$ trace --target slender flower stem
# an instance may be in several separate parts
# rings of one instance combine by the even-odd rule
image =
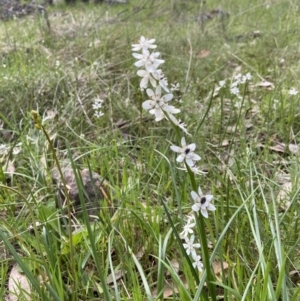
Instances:
[[[74,255],[74,251],[72,238],[71,211],[71,202],[70,200],[66,182],[64,176],[62,172],[61,167],[54,148],[51,140],[45,128],[42,123],[42,119],[37,111],[32,110],[31,113],[33,121],[35,126],[37,130],[42,130],[49,144],[51,151],[59,172],[64,189],[64,193],[67,201],[68,221],[69,236],[70,248],[70,260],[71,268],[74,273],[76,272],[75,268]]]
[[[215,280],[214,273],[210,264],[210,260],[207,239],[205,231],[205,225],[204,218],[200,212],[198,213],[195,212],[195,219],[197,224],[198,230],[200,234],[201,248],[203,251],[203,255],[204,267],[206,268],[207,274],[207,283],[210,294],[212,298],[212,300],[216,301],[216,293],[215,286],[213,283]],[[194,191],[197,191],[197,187],[195,179],[195,176],[190,167],[186,163],[186,168],[187,168],[192,187]]]
[[[72,238],[72,234],[71,215],[71,202],[70,200],[66,182],[63,173],[58,159],[54,148],[51,140],[44,126],[42,125],[41,124],[41,128],[48,142],[54,159],[59,172],[64,189],[64,193],[67,200],[67,204],[68,220],[69,236],[70,246],[70,260],[72,269],[75,273],[75,267],[73,257],[74,259],[74,256],[73,251],[74,253]]]

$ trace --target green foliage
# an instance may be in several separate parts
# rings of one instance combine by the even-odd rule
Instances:
[[[1,42],[0,74],[0,299],[5,299],[11,262],[17,263],[32,285],[31,300],[168,300],[211,300],[206,285],[206,271],[201,275],[191,269],[191,262],[184,252],[180,238],[185,216],[191,211],[190,185],[185,174],[175,167],[175,158],[169,147],[177,140],[167,120],[157,123],[140,107],[147,95],[140,90],[130,46],[142,35],[155,39],[164,60],[163,70],[170,83],[178,82],[181,89],[174,93],[186,124],[201,155],[200,168],[209,172],[196,178],[203,190],[214,195],[215,214],[211,214],[205,226],[208,241],[211,246],[209,257],[216,274],[214,281],[217,296],[226,300],[298,300],[300,295],[298,274],[300,267],[299,240],[299,154],[298,150],[300,126],[298,112],[300,96],[287,93],[293,87],[299,91],[299,20],[296,9],[297,1],[270,2],[237,0],[209,1],[132,1],[127,5],[114,6],[90,4],[68,7],[61,4],[48,9],[50,29],[41,15],[0,23]],[[80,192],[80,216],[72,220],[58,209],[58,191],[51,178],[52,169],[57,166],[52,147],[62,168],[68,159],[74,171],[84,168],[98,173],[107,180],[113,188],[111,199],[103,200],[98,220],[90,221],[85,203],[85,192],[78,172],[75,180]],[[241,88],[241,104],[230,92],[229,83],[238,72],[252,74],[252,80]],[[102,98],[104,116],[96,119],[92,105],[95,98]],[[48,134],[48,138],[35,128],[30,116],[32,109],[40,114],[41,120],[35,117],[35,123]],[[227,86],[214,94],[219,81],[227,78]],[[20,142],[21,153],[13,153]],[[199,17],[207,19],[201,23]]]

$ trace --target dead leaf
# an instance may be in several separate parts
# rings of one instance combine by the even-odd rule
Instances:
[[[266,88],[266,89],[270,90],[274,88],[274,84],[268,81],[263,81],[255,85],[258,87]]]
[[[10,177],[14,174],[15,170],[14,161],[9,160],[7,165],[6,168],[6,172]]]
[[[290,182],[285,182],[281,187],[281,189],[278,195],[276,200],[278,204],[279,204],[281,209],[285,211],[286,210],[290,207],[291,204],[290,199],[290,194],[292,190],[292,183]]]
[[[172,259],[170,262],[171,265],[173,269],[176,273],[179,273],[179,263],[176,259]],[[168,275],[169,277],[170,273],[169,270],[168,272],[167,270],[166,275]]]
[[[210,54],[210,50],[205,49],[203,50],[202,50],[198,53],[197,53],[196,57],[199,58],[205,58],[209,56]]]
[[[287,149],[288,147],[288,149],[292,154],[297,155],[299,151],[298,145],[294,144],[289,144],[287,148],[287,145],[284,143],[278,143],[278,144],[274,146],[270,146],[269,148],[274,151],[276,151],[281,153],[285,153]]]
[[[223,270],[227,270],[229,266],[228,263],[223,261],[221,264],[221,261],[214,261],[213,264],[212,264],[215,275],[221,274],[222,270],[222,266],[223,268]]]
[[[225,147],[229,146],[230,142],[229,144],[229,140],[226,139],[222,141],[221,146]]]
[[[29,301],[32,300],[29,296],[31,292],[31,288],[29,282],[24,274],[20,272],[17,264],[15,264],[12,269],[10,273],[9,280],[8,284],[9,294],[6,299],[6,301],[12,301],[25,300]]]
[[[175,285],[172,280],[168,280],[170,281],[166,282],[164,289],[163,297],[166,298],[173,296],[173,294],[177,294],[178,292],[178,288],[176,287],[176,283]],[[187,281],[184,275],[180,275],[179,277],[181,281],[185,287],[185,288],[189,288],[188,287]],[[152,292],[152,296],[155,297],[157,296],[157,288],[155,288]]]
[[[112,274],[108,275],[107,280],[106,278],[106,283],[108,284],[112,284],[114,282],[114,278],[117,281],[121,279],[121,278],[127,273],[120,270],[114,272],[114,276],[113,278]]]

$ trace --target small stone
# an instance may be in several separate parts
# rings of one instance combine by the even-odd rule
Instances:
[[[101,205],[101,201],[106,200],[106,204],[110,204],[113,210],[113,201],[111,201],[111,194],[113,191],[108,182],[101,177],[98,173],[90,171],[89,169],[84,169],[79,172],[80,174],[79,178],[84,188],[84,191],[82,191],[83,198],[86,206],[88,215],[98,216]],[[77,185],[74,171],[71,166],[65,167],[62,166],[62,171],[67,187],[69,197],[76,216],[82,212],[82,206],[81,206],[79,190]],[[66,203],[65,190],[58,169],[54,168],[52,172],[52,178],[53,182],[57,185],[60,204],[65,209],[67,205]]]

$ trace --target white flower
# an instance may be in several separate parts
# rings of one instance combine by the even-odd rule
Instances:
[[[201,170],[196,166],[192,166],[192,167],[190,166],[191,171],[196,175],[203,175],[207,174],[207,171],[203,171]],[[182,171],[188,172],[188,171],[185,165],[184,164],[182,168],[177,168],[180,170],[184,170]]]
[[[238,73],[238,74],[234,76],[234,80],[238,82],[240,82],[241,78],[242,78],[242,74],[240,73]]]
[[[149,86],[148,85],[149,79],[152,86],[155,87],[157,86],[155,79],[152,77],[151,73],[146,70],[138,70],[137,73],[138,76],[143,77],[140,83],[140,87],[141,89],[145,89]]]
[[[252,77],[250,73],[248,72],[247,74],[242,76],[240,83],[243,84],[252,79]]]
[[[198,267],[197,268],[201,273],[203,270],[203,263],[201,261],[201,256],[199,255],[192,254],[192,256],[194,260],[194,262],[192,264],[194,268]]]
[[[247,80],[251,80],[252,79],[252,75],[248,72],[245,76],[247,79]]]
[[[185,239],[189,234],[193,234],[194,233],[193,229],[196,224],[195,222],[191,222],[195,220],[193,219],[188,219],[188,221],[186,225],[184,226],[183,230],[180,234],[180,238],[181,238]]]
[[[95,111],[94,116],[97,118],[99,118],[105,114],[101,111]]]
[[[240,92],[238,87],[234,86],[235,87],[231,87],[230,92],[235,95],[238,96],[240,95]]]
[[[97,98],[95,99],[94,100],[94,104],[92,106],[94,110],[97,110],[101,108],[102,107],[102,103],[105,102],[101,99]]]
[[[159,65],[165,62],[164,61],[164,60],[157,59],[160,55],[160,53],[158,52],[154,52],[150,54],[150,52],[148,51],[144,51],[142,54],[136,53],[131,54],[139,61],[133,64],[137,67],[145,67],[145,69],[149,72],[155,72]]]
[[[9,151],[9,147],[8,146],[4,144],[0,144],[0,155],[7,155]]]
[[[180,119],[178,120],[171,114],[169,114],[169,119],[170,117],[171,122],[177,126],[182,130],[188,135],[191,136],[191,134],[189,134],[186,128],[186,124],[181,121]]]
[[[145,110],[149,110],[149,114],[154,114],[156,118],[156,122],[162,120],[165,116],[164,111],[169,113],[171,114],[175,114],[180,112],[181,111],[173,106],[166,104],[171,100],[172,100],[173,96],[172,94],[168,94],[161,96],[161,86],[157,86],[155,92],[151,89],[147,89],[146,92],[151,99],[144,102],[143,102],[142,106]]]
[[[174,83],[176,84],[171,84],[171,86],[170,90],[173,91],[178,91],[180,88],[180,84],[178,83]]]
[[[199,186],[198,190],[198,194],[194,191],[191,192],[191,195],[195,203],[192,207],[192,210],[196,212],[197,212],[200,210],[202,214],[205,218],[208,218],[208,210],[212,211],[216,210],[215,206],[211,204],[213,197],[212,195],[203,195],[202,191],[201,190]]]
[[[162,72],[162,71],[163,70],[159,69],[157,70],[153,73],[153,77],[157,80],[158,80],[160,86],[167,92],[169,92],[167,79]]]
[[[289,95],[297,95],[298,94],[298,90],[294,89],[296,88],[291,88],[288,92]]]
[[[139,40],[139,44],[132,44],[132,51],[141,51],[139,50],[146,51],[148,49],[154,49],[158,46],[152,43],[156,42],[155,41],[155,39],[149,39],[149,40],[143,36],[141,36],[141,38]]]
[[[185,242],[187,243],[183,243],[183,246],[186,250],[187,255],[194,254],[196,254],[196,252],[195,248],[200,248],[200,243],[194,243],[195,236],[193,234],[190,239],[187,237],[185,237]]]
[[[190,166],[190,167],[194,166],[195,162],[195,161],[199,161],[201,159],[198,155],[194,153],[194,151],[196,148],[196,144],[194,143],[187,145],[184,137],[182,137],[181,142],[182,147],[180,147],[173,145],[171,146],[171,150],[180,154],[177,158],[176,161],[181,163],[182,162],[185,160],[186,164]]]
[[[225,80],[221,80],[220,82],[219,80],[219,86],[220,88],[224,88],[226,85],[226,81]]]

